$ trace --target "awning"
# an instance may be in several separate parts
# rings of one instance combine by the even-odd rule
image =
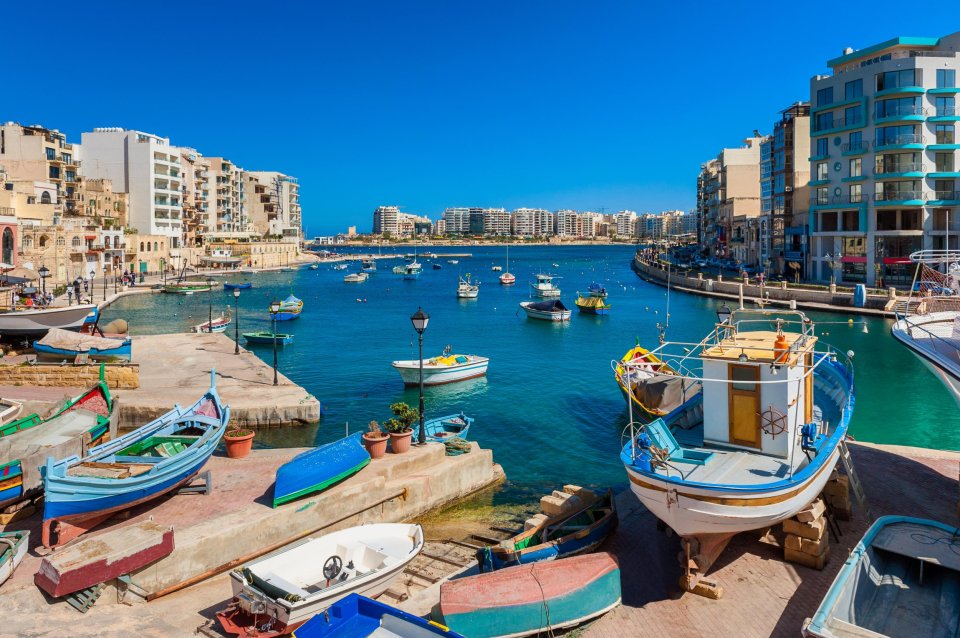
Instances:
[[[867,263],[867,256],[845,256],[841,258],[841,263]]]
[[[911,263],[910,257],[888,257],[883,259],[883,264],[886,265],[907,264]]]
[[[85,239],[91,240],[95,240],[99,238],[98,237],[97,235],[84,235]]]

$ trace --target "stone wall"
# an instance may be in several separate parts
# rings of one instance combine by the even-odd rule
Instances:
[[[0,365],[0,377],[5,385],[21,386],[63,387],[85,388],[99,381],[100,364],[30,364],[25,363],[14,365]],[[105,378],[110,389],[134,389],[139,387],[139,364],[132,363],[104,364]]]

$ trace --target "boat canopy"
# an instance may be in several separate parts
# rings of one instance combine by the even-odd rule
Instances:
[[[293,295],[292,293],[290,296],[283,301],[284,304],[288,304],[295,305],[301,302],[301,300]]]
[[[527,306],[528,308],[545,312],[552,312],[567,311],[568,309],[559,299],[555,300],[532,303]]]

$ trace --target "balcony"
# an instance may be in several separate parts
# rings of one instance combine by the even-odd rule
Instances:
[[[924,166],[922,162],[900,162],[876,167],[875,176],[876,179],[903,178],[910,177],[923,177]]]
[[[831,122],[829,126],[822,128],[813,128],[810,134],[815,136],[824,135],[834,131],[861,128],[865,127],[867,123],[865,117],[857,117],[853,118],[834,118]]]
[[[852,195],[846,194],[844,195],[837,195],[825,197],[819,197],[815,196],[810,198],[810,205],[813,207],[826,207],[835,208],[853,205],[859,206],[866,201],[865,195]]]
[[[960,204],[960,191],[952,190],[937,190],[932,195],[931,204],[947,205],[955,205]]]
[[[879,98],[887,96],[900,95],[923,94],[926,90],[921,86],[910,85],[908,86],[890,87],[877,91],[874,95],[875,98]]]
[[[878,141],[875,145],[875,151],[880,151],[884,150],[901,148],[914,149],[922,149],[925,142],[925,136],[917,134],[906,134]]]
[[[921,106],[913,106],[894,109],[890,109],[894,112],[887,112],[882,115],[875,115],[874,120],[874,124],[886,123],[900,121],[922,121],[927,113],[927,109]]]
[[[924,203],[924,195],[923,191],[905,190],[900,191],[883,192],[874,194],[874,201],[877,206],[891,206],[895,205],[906,206],[922,206]]]

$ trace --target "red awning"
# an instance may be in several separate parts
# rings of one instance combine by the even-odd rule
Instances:
[[[91,240],[95,240],[99,238],[98,237],[97,235],[85,235],[85,239]]]
[[[908,257],[889,257],[887,258],[883,258],[883,264],[887,265],[898,264],[906,264],[911,263],[911,259]]]
[[[867,257],[863,256],[845,256],[841,258],[841,263],[867,263]]]

